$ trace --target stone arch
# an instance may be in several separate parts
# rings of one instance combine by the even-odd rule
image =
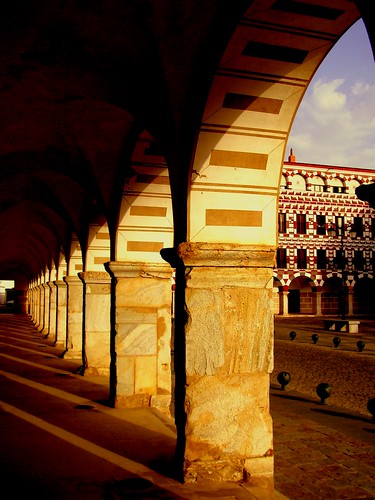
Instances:
[[[260,244],[275,247],[277,237],[275,224],[277,209],[277,201],[282,163],[288,132],[302,97],[316,69],[335,42],[360,16],[354,5],[344,4],[335,14],[336,21],[327,18],[328,12],[317,12],[310,18],[303,12],[290,14],[290,6],[278,1],[266,9],[262,1],[254,1],[247,10],[227,46],[219,65],[210,90],[197,143],[190,181],[188,235],[188,242],[228,242],[236,244]],[[320,17],[321,36],[311,37],[306,27],[316,26],[316,17]]]
[[[288,296],[288,312],[292,314],[294,313],[305,314],[312,314],[316,313],[316,285],[310,277],[306,275],[300,275],[293,278],[288,288],[289,293]]]
[[[288,187],[288,179],[287,175],[283,174],[281,174],[280,188],[283,189],[287,189]]]
[[[115,245],[115,261],[165,263],[160,255],[160,249],[173,247],[173,232],[174,228],[170,184],[167,164],[156,140],[145,130],[139,137],[131,159],[131,168],[124,185]]]
[[[90,224],[88,234],[88,241],[86,255],[85,269],[91,271],[105,271],[103,264],[110,260],[111,248],[110,234],[106,220],[102,217],[95,222]]]

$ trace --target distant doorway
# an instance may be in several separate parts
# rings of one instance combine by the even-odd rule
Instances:
[[[293,314],[300,313],[300,290],[296,289],[291,289],[293,290],[289,290],[288,299],[288,312]]]

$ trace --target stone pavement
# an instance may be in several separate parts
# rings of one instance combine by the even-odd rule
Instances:
[[[176,437],[173,422],[155,409],[114,409],[105,404],[108,393],[108,381],[103,377],[83,377],[77,374],[81,362],[61,358],[62,351],[56,348],[34,328],[28,318],[20,315],[0,314],[0,462],[1,498],[19,500],[30,497],[40,500],[60,500],[177,499],[270,500],[270,494],[249,484],[206,482],[183,484],[174,479],[173,459]],[[276,491],[273,497],[278,500],[286,497]]]
[[[275,319],[275,364],[280,368],[287,360],[295,378],[300,375],[303,380],[313,380],[316,374],[311,375],[303,373],[309,370],[309,366],[296,368],[301,359],[301,351],[307,351],[312,359],[318,351],[322,358],[321,376],[332,377],[337,371],[340,375],[331,382],[338,393],[342,393],[347,400],[336,398],[342,405],[332,405],[329,397],[326,405],[320,404],[320,399],[314,391],[308,394],[289,389],[288,385],[283,392],[275,379],[278,369],[273,373],[271,388],[271,412],[274,422],[275,484],[277,490],[292,499],[325,500],[345,499],[350,500],[375,499],[375,424],[370,413],[364,410],[354,411],[350,407],[351,395],[357,391],[357,400],[364,382],[360,378],[364,372],[370,377],[371,393],[375,398],[375,369],[370,372],[366,371],[369,365],[374,366],[375,342],[375,321],[368,319],[361,321],[359,334],[351,334],[323,331],[321,319],[295,316]],[[357,377],[353,382],[348,373],[347,363],[354,359],[359,367]],[[324,367],[324,357],[334,356],[336,367]],[[332,338],[338,334],[343,339],[338,350],[332,346]],[[365,340],[366,346],[363,352],[358,352],[355,345],[359,338]],[[312,347],[311,333],[318,333],[320,337],[317,345]],[[284,359],[280,353],[288,345],[288,359]],[[289,331],[296,331],[297,335],[293,342],[289,337]]]
[[[176,436],[171,421],[154,409],[123,410],[110,408],[106,405],[107,386],[102,378],[83,377],[74,374],[80,366],[78,362],[59,357],[60,352],[41,336],[24,316],[0,314],[0,430],[2,438],[0,450],[0,474],[2,491],[8,491],[2,498],[22,499],[27,497],[50,500],[59,499],[107,500],[128,499],[224,499],[271,500],[270,495],[247,484],[209,483],[181,484],[173,478],[172,461]],[[282,391],[274,384],[271,388],[271,411],[274,423],[275,459],[275,499],[375,499],[375,425],[370,418],[351,414],[331,405],[322,405],[291,390]]]

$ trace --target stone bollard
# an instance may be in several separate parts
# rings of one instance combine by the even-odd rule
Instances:
[[[320,404],[325,404],[326,399],[330,396],[331,392],[331,388],[330,384],[326,383],[322,383],[317,386],[316,391],[317,395],[321,398]]]
[[[296,337],[296,335],[297,335],[295,331],[291,331],[289,334],[290,339],[293,341]]]
[[[341,341],[340,337],[334,337],[333,340],[333,344],[335,348],[338,348],[341,342]]]
[[[281,386],[281,390],[283,390],[284,392],[286,385],[290,384],[289,383],[291,378],[289,373],[287,372],[280,372],[277,377],[277,380]]]
[[[357,345],[358,351],[361,352],[362,352],[365,346],[365,342],[363,340],[359,340],[356,345]]]
[[[311,338],[314,344],[316,344],[317,343],[319,339],[319,335],[315,333],[313,334],[312,334]]]

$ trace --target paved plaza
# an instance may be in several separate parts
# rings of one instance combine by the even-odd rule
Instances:
[[[0,356],[1,398],[0,424],[2,439],[0,458],[2,484],[11,492],[5,498],[23,499],[26,495],[48,500],[63,499],[115,500],[120,499],[228,499],[271,500],[270,495],[247,484],[212,483],[181,484],[173,478],[172,462],[175,443],[175,432],[171,421],[154,409],[124,410],[109,408],[105,403],[107,388],[104,378],[84,377],[75,374],[79,363],[59,357],[60,351],[53,347],[48,339],[40,335],[25,316],[0,314]],[[283,392],[277,384],[271,383],[271,412],[274,424],[275,473],[275,499],[346,500],[375,499],[375,426],[370,415],[354,413],[334,404],[320,405],[316,396],[309,397],[289,387]],[[296,350],[310,347],[309,335],[313,326],[301,318],[291,318],[275,325],[275,336]],[[313,346],[325,352],[344,353],[346,349],[353,350],[347,337],[343,347],[337,350],[330,346],[330,334],[321,333],[322,345]],[[297,332],[297,338],[292,342],[287,335],[292,322]],[[371,328],[363,333],[371,348]],[[354,352],[363,362],[373,356]],[[278,340],[275,344],[275,357],[278,357]]]

